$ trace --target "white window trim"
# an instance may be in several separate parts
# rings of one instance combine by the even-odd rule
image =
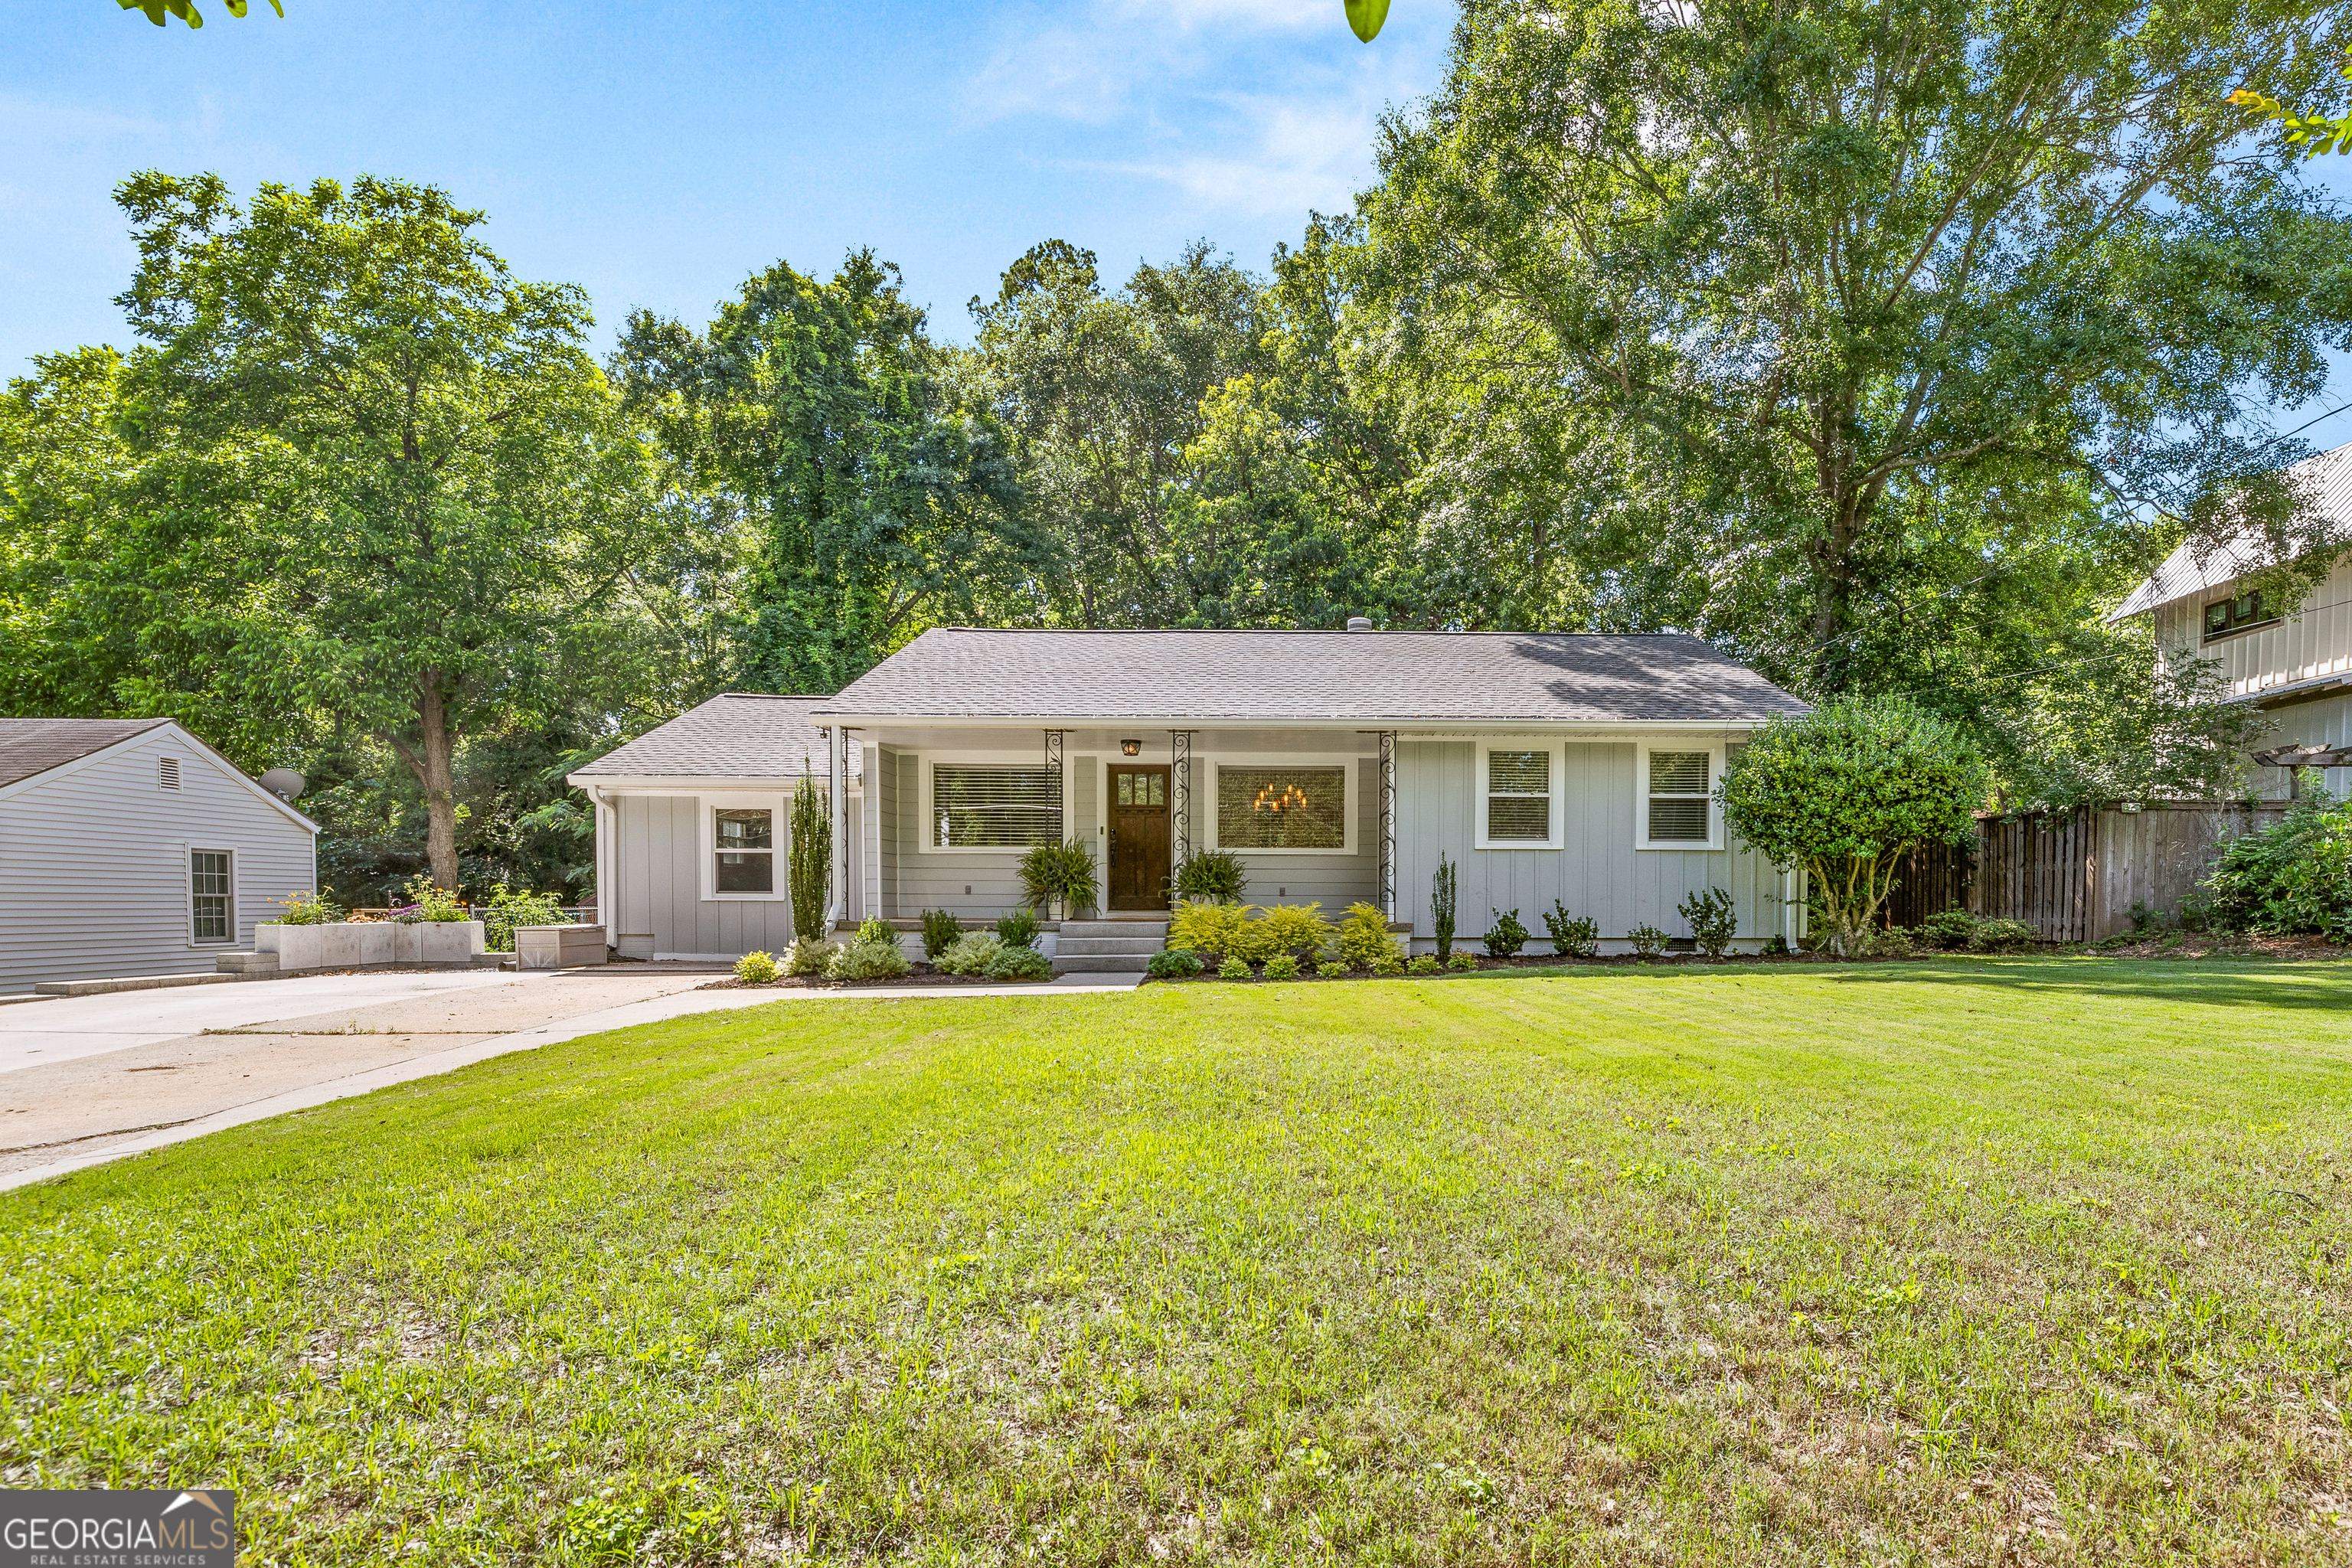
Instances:
[[[1353,856],[1363,852],[1359,826],[1363,803],[1357,795],[1363,787],[1360,754],[1350,752],[1287,752],[1268,755],[1228,754],[1194,755],[1193,764],[1199,774],[1193,787],[1194,816],[1201,825],[1199,848],[1220,850],[1219,826],[1220,775],[1224,766],[1250,769],[1284,768],[1340,768],[1343,772],[1343,846],[1338,848],[1274,848],[1238,846],[1230,852],[1245,858],[1282,858]]]
[[[1681,739],[1661,737],[1643,739],[1635,747],[1634,788],[1634,822],[1637,851],[1718,852],[1725,848],[1722,806],[1714,795],[1724,775],[1726,749],[1723,741],[1695,737]],[[1648,837],[1650,753],[1703,752],[1709,753],[1709,788],[1707,797],[1708,838],[1705,843],[1684,840],[1654,841]]]
[[[1475,748],[1473,807],[1474,818],[1474,849],[1494,851],[1558,851],[1564,847],[1564,746],[1549,737],[1482,737]],[[1548,752],[1549,783],[1548,833],[1544,840],[1491,838],[1488,834],[1489,753],[1496,751]]]
[[[789,834],[789,797],[781,794],[729,794],[698,796],[698,857],[699,864],[699,898],[704,902],[788,902],[790,899]],[[772,812],[772,874],[771,893],[723,892],[717,889],[717,857],[716,813],[722,809],[766,809]]]
[[[1023,767],[1044,771],[1045,764],[1042,730],[1036,748],[1029,750],[964,751],[901,752],[915,758],[919,773],[918,853],[958,857],[1008,857],[1016,860],[1029,851],[1021,846],[937,846],[930,840],[935,826],[933,804],[933,763],[990,767]],[[1072,837],[1073,760],[1066,743],[1059,840],[1066,841]]]
[[[239,857],[234,848],[198,843],[185,843],[181,846],[181,864],[184,884],[184,910],[186,921],[186,945],[193,948],[229,948],[237,945],[240,922]],[[219,938],[199,938],[194,930],[193,856],[197,853],[222,854],[228,858],[229,903],[226,936]]]

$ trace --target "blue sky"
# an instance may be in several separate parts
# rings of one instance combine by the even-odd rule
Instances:
[[[952,5],[907,0],[658,0],[620,7],[419,0],[284,0],[289,15],[230,17],[222,0],[202,0],[206,26],[158,28],[108,0],[42,0],[20,5],[0,75],[0,378],[25,374],[34,353],[129,337],[114,305],[135,259],[110,188],[134,169],[219,170],[236,188],[369,172],[438,184],[491,216],[486,237],[525,277],[581,282],[594,300],[602,347],[629,310],[642,306],[698,323],[751,273],[780,259],[820,272],[861,244],[897,262],[943,336],[969,336],[965,302],[1033,242],[1058,237],[1095,250],[1110,280],[1203,237],[1254,268],[1315,209],[1343,210],[1370,177],[1376,119],[1437,87],[1454,6],[1447,0],[1397,0],[1380,39],[1360,45],[1345,26],[1341,0],[1018,0]],[[2338,361],[2336,397],[2274,417],[2284,431],[2352,394],[2352,376]],[[2328,187],[2352,195],[2352,158],[2310,165]],[[2349,413],[2305,432],[2315,447],[2352,439]]]
[[[34,353],[129,337],[114,305],[135,258],[110,191],[132,170],[220,171],[235,188],[370,172],[436,184],[490,215],[486,237],[525,277],[581,282],[593,295],[604,340],[639,305],[698,322],[749,274],[779,259],[823,272],[862,244],[898,262],[944,335],[969,336],[964,303],[1037,239],[1060,237],[1096,250],[1109,279],[1203,237],[1254,268],[1316,208],[1339,211],[1370,178],[1377,116],[1436,87],[1454,7],[1443,0],[1399,0],[1380,39],[1360,45],[1346,26],[1340,0],[1053,0],[987,5],[699,2],[613,6],[465,4],[444,0],[287,0],[283,21],[260,0],[242,21],[204,0],[205,28],[159,27],[107,0],[38,0],[12,16],[0,89],[0,378],[26,373]]]

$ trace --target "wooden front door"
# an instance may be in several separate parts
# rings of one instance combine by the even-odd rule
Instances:
[[[1108,773],[1110,844],[1108,899],[1109,910],[1167,909],[1167,880],[1171,872],[1171,827],[1169,799],[1170,768],[1113,764]]]

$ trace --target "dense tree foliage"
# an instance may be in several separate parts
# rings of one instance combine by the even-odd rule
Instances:
[[[616,362],[632,411],[649,423],[684,480],[707,504],[748,518],[760,542],[747,597],[741,668],[767,690],[836,690],[929,623],[987,617],[1036,598],[1055,564],[1024,510],[1005,439],[986,417],[956,405],[940,374],[941,352],[927,337],[923,314],[902,300],[897,268],[860,251],[828,282],[779,264],[751,279],[702,334],[642,311],[630,320]]]
[[[445,887],[462,881],[459,744],[471,736],[551,773],[567,738],[586,742],[636,661],[611,658],[615,627],[643,618],[626,589],[653,552],[654,491],[648,454],[619,422],[618,401],[583,344],[589,321],[576,288],[520,283],[470,233],[481,219],[433,189],[379,180],[263,189],[240,207],[219,180],[146,174],[122,187],[142,259],[122,303],[147,346],[124,360],[102,350],[48,359],[8,396],[7,646],[0,677],[14,710],[173,712],[243,760],[304,760],[320,777],[321,805],[352,813],[328,855],[401,829],[409,793],[388,786],[376,757],[395,756],[422,808],[424,864]],[[507,854],[554,796],[544,778],[519,802],[506,771],[486,792]]]
[[[1376,246],[1368,301],[1388,334],[1394,372],[1535,402],[1561,467],[1594,450],[1641,481],[1640,522],[1675,580],[1665,596],[1694,624],[1737,643],[1782,678],[1825,692],[1911,679],[1921,641],[1890,612],[1927,588],[1951,584],[1950,556],[2044,572],[2041,552],[2095,554],[2116,529],[2158,534],[2252,519],[2292,547],[2311,523],[2274,483],[2278,454],[2243,394],[2293,403],[2315,394],[2352,319],[2352,279],[2338,263],[2352,229],[2274,155],[2232,147],[2245,122],[2224,100],[2246,79],[2301,87],[2326,66],[2313,41],[2345,42],[2345,10],[2264,0],[2208,0],[2171,9],[1830,1],[1796,7],[1742,0],[1635,8],[1573,0],[1468,0],[1447,85],[1423,117],[1391,123],[1380,186],[1366,198]]]
[[[1467,0],[1444,90],[1384,129],[1377,185],[1252,270],[1202,242],[1110,281],[1080,245],[1047,238],[1012,260],[959,344],[938,337],[887,260],[856,250],[828,279],[775,261],[699,328],[638,313],[600,369],[578,289],[515,280],[446,194],[384,179],[230,197],[218,179],[140,175],[122,187],[142,258],[124,303],[142,345],[48,354],[0,398],[0,706],[16,712],[175,714],[254,767],[289,762],[313,776],[330,883],[354,904],[412,875],[586,890],[588,816],[559,783],[567,768],[721,689],[833,691],[930,625],[1334,626],[1360,613],[1387,626],[1700,632],[1807,697],[1898,695],[1987,758],[2008,805],[2232,790],[2250,719],[2198,659],[2158,660],[2144,626],[2105,614],[2174,544],[2253,529],[2289,591],[2325,563],[2311,502],[2279,476],[2304,449],[2263,419],[2320,391],[2328,352],[2352,345],[2352,225],[2300,179],[2297,152],[2228,98],[2252,81],[2287,103],[2329,102],[2345,5],[2210,0],[2168,9],[1734,0],[1632,8],[1608,0]]]

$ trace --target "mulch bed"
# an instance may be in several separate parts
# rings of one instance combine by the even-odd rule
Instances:
[[[731,976],[709,983],[695,989],[809,989],[846,991],[866,988],[916,985],[946,988],[976,985],[1045,984],[1045,981],[996,980],[986,977],[951,974],[919,963],[908,976],[868,981],[835,981],[818,976],[778,976],[775,980],[756,985]]]
[[[1958,951],[1924,951],[1912,956],[1874,955],[1841,959],[1819,951],[1780,954],[1731,953],[1715,960],[1695,952],[1670,952],[1651,960],[1630,954],[1589,958],[1564,958],[1548,954],[1500,959],[1476,953],[1476,972],[1442,968],[1433,974],[1376,975],[1361,970],[1327,978],[1333,983],[1385,978],[1435,978],[1451,974],[1515,970],[1612,969],[1668,966],[1757,966],[1903,964],[1937,960],[1998,957],[2080,956],[2179,961],[2209,958],[2352,959],[2352,950],[2317,936],[2276,937],[2171,932],[2140,941],[2107,945],[2049,944],[2026,953],[1990,954]],[[1195,976],[1148,979],[1152,984],[1244,984],[1221,979],[1213,966]],[[1303,966],[1297,982],[1320,982],[1326,978]]]

